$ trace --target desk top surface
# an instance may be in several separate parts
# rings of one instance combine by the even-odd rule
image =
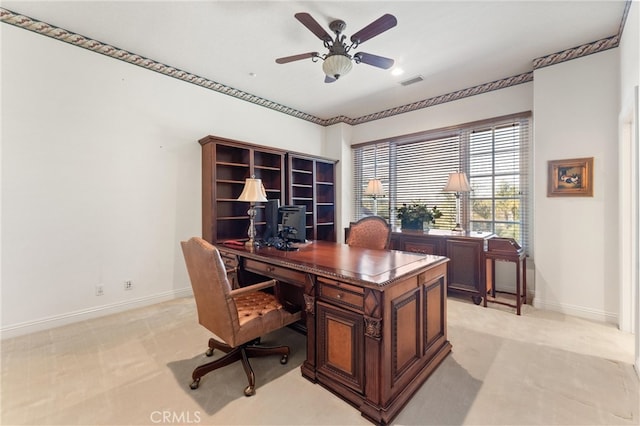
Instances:
[[[225,251],[234,253],[240,256],[329,278],[342,280],[365,286],[378,288],[395,282],[403,278],[437,265],[448,261],[447,257],[391,250],[376,250],[353,247],[344,244],[322,241],[313,241],[299,245],[298,251],[283,251],[270,247],[262,247],[250,248],[222,246]]]

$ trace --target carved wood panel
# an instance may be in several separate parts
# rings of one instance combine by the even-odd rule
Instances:
[[[316,305],[317,323],[317,372],[324,374],[341,383],[360,392],[364,390],[364,327],[362,315],[318,301]]]
[[[481,274],[484,270],[481,260],[483,251],[481,245],[473,241],[447,240],[447,257],[454,258],[457,265],[467,265],[464,268],[456,267],[450,262],[448,271],[449,279],[449,287],[452,288],[464,289],[475,292],[480,293]]]
[[[425,334],[425,353],[432,344],[445,335],[445,322],[444,318],[445,312],[444,278],[440,278],[435,283],[425,286],[425,322],[424,326]]]
[[[404,371],[420,359],[421,355],[420,348],[421,333],[420,330],[420,288],[404,294],[400,297],[391,301],[391,322],[392,348],[391,352],[392,356],[392,376],[394,380],[402,375]]]

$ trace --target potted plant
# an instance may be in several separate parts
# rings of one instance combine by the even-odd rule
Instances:
[[[417,229],[422,230],[425,222],[429,225],[435,223],[435,219],[442,217],[442,213],[436,206],[429,208],[426,204],[415,201],[408,204],[404,202],[401,207],[397,208],[397,217],[401,222],[401,227],[404,229]]]

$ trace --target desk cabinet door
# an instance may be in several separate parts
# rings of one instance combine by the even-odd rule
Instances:
[[[333,382],[338,382],[358,392],[363,392],[364,384],[364,329],[362,315],[348,310],[339,308],[320,301],[317,304],[317,371],[319,375],[327,375]]]
[[[449,239],[446,243],[446,254],[451,260],[448,265],[449,289],[464,292],[470,294],[476,304],[480,303],[483,293],[484,277],[483,247],[483,240],[476,241]]]

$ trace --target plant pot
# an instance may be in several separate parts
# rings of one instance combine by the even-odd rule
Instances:
[[[423,221],[421,220],[416,220],[410,221],[406,220],[402,220],[401,223],[401,227],[402,229],[415,230],[423,230]]]

